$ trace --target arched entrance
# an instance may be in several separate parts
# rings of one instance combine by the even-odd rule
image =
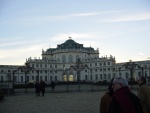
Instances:
[[[67,80],[67,75],[65,73],[63,76],[63,81],[67,82],[65,81],[69,80],[67,81],[73,81],[73,75],[71,74],[72,75],[68,75],[68,79]]]
[[[69,81],[73,81],[73,75],[69,75]]]
[[[67,75],[63,75],[63,81],[67,81]]]

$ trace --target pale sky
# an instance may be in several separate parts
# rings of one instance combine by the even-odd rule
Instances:
[[[134,61],[145,60],[150,60],[150,0],[0,0],[0,65],[23,65],[28,57],[32,57],[41,58],[42,49],[46,50],[50,47],[52,48],[56,48],[58,44],[62,44],[71,37],[75,41],[80,44],[84,44],[84,47],[92,47],[95,49],[99,48],[100,56],[110,56],[110,54],[116,58],[116,62],[126,62],[130,60]]]

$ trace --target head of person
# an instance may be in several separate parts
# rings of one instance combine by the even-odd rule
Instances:
[[[146,77],[142,76],[139,76],[137,79],[137,83],[140,85],[144,84],[145,82],[146,84]]]
[[[113,88],[112,87],[114,78],[112,78],[108,87],[109,95],[112,96],[113,94]]]
[[[128,86],[128,82],[125,78],[121,77],[117,77],[115,78],[114,78],[112,87],[114,92],[123,87]]]

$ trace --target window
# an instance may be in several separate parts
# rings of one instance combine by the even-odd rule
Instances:
[[[47,70],[45,70],[45,73],[47,73]]]
[[[85,80],[87,80],[87,75],[85,75]]]
[[[80,58],[79,57],[79,55],[76,55],[76,59]]]
[[[104,67],[106,65],[105,61],[104,63]]]
[[[47,81],[47,76],[45,76],[45,81]]]
[[[57,65],[55,65],[55,68],[57,68]]]
[[[108,77],[108,79],[111,79],[111,74],[109,72]]]
[[[32,67],[34,67],[34,64],[32,64]]]
[[[96,81],[98,79],[98,75],[96,73],[95,77]]]
[[[23,76],[21,76],[21,82],[23,82]]]
[[[92,64],[90,62],[90,67],[92,67]]]
[[[110,65],[110,62],[108,62],[108,65]]]
[[[1,76],[1,82],[3,82],[3,76]]]
[[[128,79],[129,78],[129,74],[127,72],[126,74],[126,78]]]
[[[29,76],[27,76],[27,81],[29,81]]]
[[[102,79],[102,74],[100,74],[100,79]]]
[[[106,79],[106,74],[104,74],[104,79]]]
[[[42,64],[40,64],[41,69],[42,68]]]
[[[142,75],[141,74],[141,72],[138,72],[138,76]]]
[[[38,67],[38,64],[36,64],[36,67]]]
[[[95,66],[97,66],[97,63],[95,63]]]
[[[116,76],[115,72],[114,74],[113,72],[113,78],[117,77]]]
[[[34,80],[34,76],[32,76],[32,80]]]
[[[90,75],[91,81],[93,79],[92,76],[93,75]]]
[[[66,61],[66,56],[64,54],[62,57],[62,62],[65,63]]]
[[[14,82],[18,81],[17,80],[17,76],[14,76]]]
[[[57,81],[57,76],[55,76],[55,81]]]
[[[73,56],[71,55],[69,55],[69,62],[73,62]]]
[[[52,81],[52,76],[50,76],[50,81]]]
[[[42,80],[42,76],[40,76],[40,80]]]

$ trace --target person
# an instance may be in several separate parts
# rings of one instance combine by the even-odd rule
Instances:
[[[52,91],[54,91],[55,86],[55,82],[53,81],[52,80],[51,85]]]
[[[40,86],[39,81],[36,81],[35,86],[35,88],[36,96],[40,96]]]
[[[128,86],[128,83],[126,79],[122,77],[118,77],[113,80],[113,84],[112,87],[114,92],[113,94],[111,103],[109,108],[108,113],[142,113],[142,107],[139,99],[135,94],[131,92]]]
[[[143,113],[150,113],[150,87],[146,82],[146,77],[142,76],[140,76],[137,81],[137,82],[139,86],[138,96],[140,100],[143,110]]]
[[[109,85],[108,90],[109,91],[105,93],[101,98],[100,105],[100,110],[99,108],[100,113],[107,113],[111,102],[113,93],[112,84],[114,78],[112,78]]]
[[[44,96],[45,92],[45,83],[42,79],[40,84],[41,88],[42,96]]]

